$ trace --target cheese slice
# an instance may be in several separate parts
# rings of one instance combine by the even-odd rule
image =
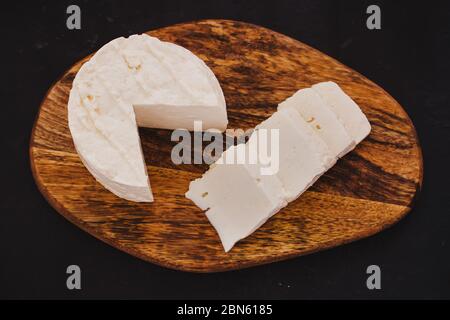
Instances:
[[[77,152],[87,168],[98,181],[117,196],[133,201],[151,202],[153,199],[138,133],[137,126],[154,128],[173,129],[181,128],[193,130],[195,120],[203,121],[202,126],[205,130],[213,128],[221,131],[225,130],[228,122],[224,97],[220,85],[212,72],[203,61],[186,49],[174,44],[160,41],[147,35],[143,34],[113,40],[104,46],[87,62],[81,67],[74,80],[68,103],[68,114],[69,126]]]
[[[337,161],[326,144],[302,117],[294,109],[288,108],[283,108],[276,112],[269,118],[256,127],[257,130],[264,129],[274,129],[279,130],[279,170],[276,175],[282,183],[285,190],[287,200],[292,201],[296,199],[326,171]],[[269,152],[272,152],[272,147],[269,143]]]
[[[213,165],[202,177],[191,182],[186,197],[192,200],[197,206],[206,211],[207,217],[218,233],[225,251],[229,251],[237,241],[246,237],[252,233],[263,224],[274,214],[288,204],[283,196],[283,189],[280,181],[274,176],[261,176],[258,169],[259,164],[228,164],[218,161],[220,164]],[[222,159],[232,153],[236,156],[240,153],[248,152],[248,145],[242,144],[228,148],[222,155]]]
[[[295,94],[279,104],[278,109],[292,108],[297,111],[300,115],[327,145],[334,157],[339,158],[343,156],[355,147],[355,143],[351,137],[350,137],[345,128],[336,115],[326,104],[320,96],[311,88],[298,90]]]
[[[317,92],[335,114],[344,126],[349,134],[355,142],[356,145],[361,142],[371,131],[371,127],[367,118],[356,103],[335,83],[330,81],[331,82],[324,82],[311,86]]]

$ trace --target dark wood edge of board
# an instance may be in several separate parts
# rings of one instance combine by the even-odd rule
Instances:
[[[48,203],[62,216],[75,225],[92,236],[106,243],[111,246],[127,253],[142,260],[167,268],[179,271],[198,273],[208,273],[232,271],[290,259],[329,249],[369,237],[378,233],[390,227],[400,221],[411,211],[412,207],[417,200],[422,188],[423,180],[423,161],[422,150],[417,133],[412,121],[407,113],[403,108],[390,94],[366,77],[362,76],[379,88],[391,99],[396,103],[403,112],[413,131],[414,137],[419,153],[420,162],[419,167],[419,181],[416,187],[415,193],[410,202],[398,216],[380,227],[372,229],[366,232],[362,232],[353,238],[340,241],[332,241],[323,243],[322,245],[300,253],[296,253],[288,254],[274,258],[270,260],[261,259],[234,266],[218,266],[214,268],[206,270],[201,268],[187,267],[185,265],[154,259],[142,254],[134,249],[120,244],[112,240],[102,236],[100,232],[85,223],[81,220],[77,219],[64,208],[58,202],[50,193],[41,181],[36,168],[33,154],[35,130],[41,113],[43,103],[53,89],[61,80],[68,71],[81,62],[88,59],[93,53],[73,64],[52,84],[45,94],[42,100],[35,118],[30,137],[29,155],[30,159],[30,165],[33,177],[39,190]],[[213,21],[238,22],[233,20],[221,19],[203,19],[199,20],[179,23],[171,26]],[[359,75],[362,75],[353,69],[344,65],[332,57],[302,42],[303,45],[316,52],[327,56],[334,61]],[[240,23],[267,30],[277,35],[284,36],[280,33],[261,26],[245,22],[239,22]]]

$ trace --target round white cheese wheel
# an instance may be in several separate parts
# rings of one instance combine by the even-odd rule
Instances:
[[[152,202],[153,198],[138,134],[138,126],[167,129],[184,129],[193,130],[195,120],[202,121],[203,129],[215,128],[224,131],[228,123],[225,100],[220,85],[213,73],[202,60],[183,47],[142,34],[113,40],[104,46],[87,62],[82,66],[74,79],[68,102],[68,116],[69,126],[77,152],[84,164],[94,177],[106,188],[121,198],[139,202]]]

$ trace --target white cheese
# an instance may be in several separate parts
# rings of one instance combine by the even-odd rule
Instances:
[[[283,197],[283,189],[280,181],[274,176],[260,176],[257,165],[237,164],[223,164],[214,164],[202,177],[191,182],[186,197],[192,200],[197,206],[206,211],[207,217],[218,233],[225,251],[229,251],[237,241],[246,237],[252,233],[263,224],[274,214],[287,204]],[[242,144],[237,146],[233,146],[226,150],[222,156],[232,153],[246,152],[246,146]]]
[[[256,127],[255,131],[246,144],[232,147],[225,151],[216,163],[199,179],[192,181],[186,196],[203,210],[207,210],[206,215],[220,236],[225,251],[229,251],[237,241],[248,236],[289,202],[296,199],[342,156],[351,149],[370,132],[370,124],[357,105],[338,87],[332,83],[325,83],[314,86],[315,90],[309,89],[301,90],[280,104],[277,111],[269,118]],[[248,155],[251,143],[263,129],[279,129],[279,140],[276,147],[271,144],[271,138],[266,141],[269,154],[278,150],[279,156],[279,170],[272,176],[260,175],[260,169],[265,166],[260,163],[250,165],[248,156],[244,156],[245,164],[226,164],[226,158],[237,159],[239,153]]]
[[[303,118],[294,109],[286,108],[276,112],[269,118],[256,127],[256,129],[279,129],[279,170],[277,176],[283,184],[288,201],[292,201],[296,199],[328,169],[336,162],[336,158],[332,154],[330,150],[325,143]],[[273,147],[269,145],[269,151]]]
[[[225,251],[229,251],[237,241],[246,237],[252,233],[282,208],[295,199],[311,185],[324,172],[334,163],[335,159],[326,145],[314,131],[300,116],[295,110],[287,108],[276,112],[272,116],[257,127],[247,143],[229,147],[202,177],[191,182],[186,197],[192,200],[201,210],[206,210],[207,217],[218,233],[224,247]],[[252,164],[249,157],[251,145],[258,136],[260,130],[270,130],[274,129],[279,130],[278,148],[279,152],[279,171],[272,175],[262,175],[260,169],[266,165],[259,162]],[[246,162],[240,164],[227,164],[227,157],[235,160],[242,159]],[[268,154],[272,153],[274,149],[272,144],[268,142]]]
[[[137,126],[168,129],[182,128],[193,130],[195,120],[203,121],[202,125],[204,129],[216,128],[222,131],[226,129],[227,123],[226,105],[220,85],[212,72],[203,61],[186,49],[171,43],[163,42],[144,34],[116,39],[105,45],[87,62],[81,67],[74,80],[68,103],[68,112],[69,126],[77,152],[85,165],[97,180],[109,190],[120,197],[130,200],[147,202],[153,200],[138,134]]]
[[[320,95],[342,123],[356,144],[360,143],[371,131],[371,127],[367,118],[356,103],[334,82],[323,82],[312,86],[313,89]]]
[[[315,91],[310,88],[298,90],[295,94],[279,104],[278,109],[291,108],[295,109],[301,116],[328,146],[333,156],[337,158],[341,157],[354,148],[355,143],[339,120],[334,112],[330,109],[319,95]]]

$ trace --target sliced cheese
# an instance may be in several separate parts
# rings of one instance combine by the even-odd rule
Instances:
[[[203,128],[225,130],[227,125],[226,105],[220,85],[212,72],[203,61],[186,49],[171,43],[163,42],[144,34],[116,39],[105,45],[87,62],[81,67],[74,80],[68,103],[68,114],[69,126],[77,152],[85,165],[97,180],[109,190],[118,196],[133,201],[153,201],[151,190],[142,152],[137,127],[141,126],[154,128],[173,129],[181,128],[193,130],[195,120],[202,121]]]
[[[288,204],[282,196],[283,189],[280,181],[274,176],[260,176],[257,165],[239,164],[214,164],[202,177],[191,182],[189,190],[186,194],[187,198],[191,199],[197,206],[206,211],[207,217],[218,233],[225,251],[229,251],[237,241],[246,237],[252,233],[263,224],[274,214]],[[224,152],[222,158],[231,153],[239,154],[246,151],[246,145],[233,146]]]
[[[277,176],[283,184],[288,202],[296,199],[328,169],[333,165],[336,161],[327,145],[300,115],[294,109],[284,108],[276,112],[269,118],[256,127],[257,130],[262,129],[274,129],[279,130],[279,170]],[[269,151],[273,147],[269,145]]]
[[[288,108],[275,112],[269,119],[259,124],[247,143],[229,147],[202,177],[191,182],[186,197],[190,199],[200,208],[206,211],[206,216],[217,231],[224,247],[225,251],[229,251],[237,241],[246,237],[252,233],[289,202],[294,200],[310,186],[324,172],[336,161],[327,146],[308,124],[301,118],[297,111]],[[279,169],[274,175],[263,175],[261,170],[266,164],[260,162],[252,163],[249,157],[253,144],[262,130],[279,130],[278,148],[274,148],[269,138],[268,155],[277,149],[279,153]],[[234,164],[227,164],[227,159],[234,159]],[[244,160],[242,164],[236,163],[239,159]]]
[[[186,195],[190,199],[203,210],[207,210],[206,215],[220,236],[225,251],[229,251],[237,241],[249,235],[289,202],[296,199],[342,156],[350,150],[370,132],[370,124],[357,105],[338,87],[333,83],[325,83],[314,86],[315,90],[309,89],[301,90],[280,104],[277,112],[258,126],[246,144],[232,147],[225,151],[219,159],[203,177],[192,182]],[[266,141],[269,154],[278,150],[279,156],[279,170],[272,176],[261,175],[261,170],[266,164],[258,163],[252,165],[247,162],[239,165],[226,163],[225,158],[237,159],[237,155],[244,153],[249,154],[250,146],[262,130],[275,130],[279,130],[279,140],[277,146],[273,146],[270,138]],[[249,157],[242,157],[248,162]]]
[[[296,110],[301,116],[327,145],[335,158],[340,158],[354,148],[355,143],[351,137],[350,137],[345,128],[336,115],[326,104],[323,100],[315,91],[310,88],[298,90],[295,94],[279,104],[278,109],[292,108]]]
[[[334,112],[356,144],[360,143],[371,131],[371,127],[367,118],[356,103],[335,83],[330,81],[331,82],[324,82],[311,86],[324,100],[333,112]]]

